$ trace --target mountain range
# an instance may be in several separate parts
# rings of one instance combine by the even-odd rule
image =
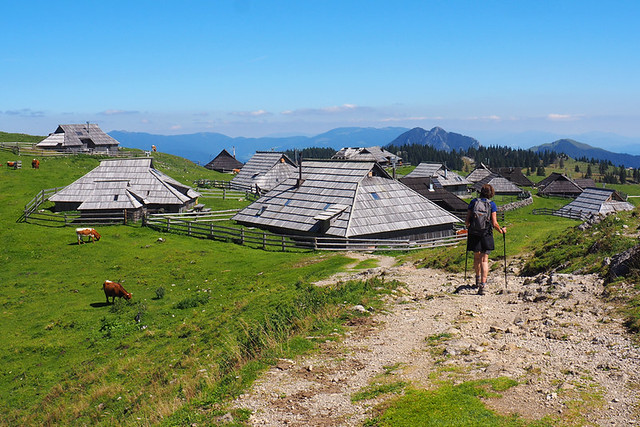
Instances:
[[[248,161],[256,151],[280,151],[313,147],[332,148],[337,150],[344,147],[384,146],[408,129],[396,127],[376,128],[344,127],[346,128],[337,128],[315,136],[262,137],[258,138],[231,137],[218,133],[202,133],[178,135],[158,135],[138,132],[112,131],[108,134],[119,141],[122,146],[147,150],[153,145],[160,151],[181,156],[200,163],[205,164],[216,156],[225,148],[230,154],[234,150],[237,159],[244,162]]]
[[[158,135],[138,132],[112,131],[108,133],[125,147],[149,150],[153,144],[161,151],[181,156],[204,165],[224,149],[231,153],[234,151],[239,161],[247,162],[256,151],[280,151],[316,147],[331,148],[337,150],[344,147],[360,147],[414,144],[425,144],[444,151],[465,150],[471,147],[478,148],[481,144],[477,139],[435,127],[428,131],[419,127],[411,129],[396,127],[374,128],[342,127],[314,136],[294,136],[249,138],[245,137],[231,137],[218,133],[201,133],[178,135]],[[540,152],[546,150],[564,153],[573,158],[585,157],[589,159],[608,160],[617,166],[622,165],[636,168],[640,167],[640,156],[636,155],[616,153],[582,143],[572,139],[563,138],[551,143],[533,146],[529,149]],[[497,145],[510,146],[519,145],[513,142]]]
[[[588,159],[607,160],[612,162],[616,166],[624,165],[626,167],[640,168],[640,156],[628,154],[616,153],[592,146],[570,139],[561,139],[550,143],[532,147],[531,150],[540,153],[546,151],[554,151],[558,153],[563,153],[574,159],[584,157]]]

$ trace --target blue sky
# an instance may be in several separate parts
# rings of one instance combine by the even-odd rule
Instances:
[[[96,122],[106,131],[123,130],[167,134],[218,132],[233,136],[262,136],[274,134],[316,134],[340,126],[393,126],[430,128],[437,125],[451,131],[469,134],[504,134],[533,131],[567,134],[610,132],[640,140],[640,2],[636,1],[284,1],[114,1],[94,2],[50,1],[2,2],[0,12],[3,36],[0,40],[0,130],[41,134],[52,132],[59,123]]]

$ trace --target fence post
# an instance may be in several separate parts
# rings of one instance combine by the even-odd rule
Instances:
[[[263,232],[263,250],[266,250],[266,232]]]
[[[317,241],[317,237],[314,237],[313,240],[313,246],[314,250],[317,250],[318,248]]]
[[[244,245],[245,239],[245,232],[244,228],[241,227],[241,245]]]
[[[281,237],[282,241],[282,251],[285,252],[286,250],[285,240],[285,236],[283,236]]]
[[[167,217],[167,232],[171,231],[170,230],[170,219],[171,218]]]
[[[187,228],[188,232],[188,236],[192,236],[191,235],[192,222],[190,221],[187,222],[188,227]]]
[[[214,239],[214,225],[212,224],[210,224],[210,238],[213,239]]]
[[[226,190],[227,189],[223,188],[223,195],[222,199],[225,200],[226,200]]]

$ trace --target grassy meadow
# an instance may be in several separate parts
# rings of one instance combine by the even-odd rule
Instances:
[[[230,244],[160,233],[136,224],[97,227],[102,235],[100,242],[78,245],[73,228],[30,224],[18,221],[24,206],[40,189],[66,185],[98,165],[100,160],[87,156],[42,159],[40,170],[0,168],[1,247],[0,269],[3,273],[3,288],[0,299],[3,320],[0,329],[4,344],[0,349],[0,425],[181,425],[192,422],[215,423],[218,404],[241,390],[276,356],[291,355],[314,347],[312,341],[294,337],[296,332],[312,330],[315,337],[339,328],[339,319],[349,304],[375,304],[372,283],[350,283],[336,289],[318,289],[308,283],[338,271],[351,260],[341,255],[269,252]],[[158,153],[157,168],[188,184],[195,178],[222,179],[226,177],[174,157]],[[106,305],[102,284],[105,279],[121,281],[134,298]],[[0,162],[16,159],[11,153],[0,152]],[[23,158],[23,165],[30,165],[29,159]]]
[[[379,295],[391,291],[398,284],[386,282],[348,282],[332,288],[316,288],[309,283],[342,270],[353,261],[342,254],[264,251],[233,244],[159,232],[136,224],[97,227],[103,238],[97,243],[78,245],[73,228],[32,224],[19,221],[25,204],[42,189],[67,185],[98,165],[100,159],[82,155],[65,158],[42,158],[39,171],[30,168],[30,158],[22,158],[23,170],[0,167],[0,269],[2,276],[0,335],[4,344],[0,349],[0,425],[224,425],[220,417],[226,414],[225,403],[246,388],[276,357],[291,357],[314,348],[316,339],[333,339],[355,304],[380,307]],[[576,220],[530,215],[533,207],[559,208],[568,200],[534,197],[534,205],[507,214],[507,258],[523,258],[532,273],[549,267],[562,270],[588,270],[600,256],[631,246],[636,240],[623,231],[638,228],[637,215],[629,213],[610,220],[591,233],[575,233]],[[429,393],[411,390],[391,402],[372,425],[400,425],[398,419],[431,421],[432,415],[420,409],[436,404],[444,395],[470,402],[465,416],[471,424],[497,420],[507,425],[521,425],[518,420],[500,419],[481,405],[477,383],[453,387],[448,385]],[[459,272],[464,269],[465,251],[462,246],[392,254],[400,260]],[[210,171],[181,158],[154,152],[157,168],[187,185],[198,179],[228,179],[232,176]],[[105,279],[119,281],[133,294],[132,300],[107,304],[101,287]],[[200,199],[215,210],[244,207],[247,201]],[[443,408],[442,420],[459,414],[459,404]],[[233,425],[242,425],[249,414],[233,410]],[[491,257],[501,268],[501,240]],[[18,157],[0,150],[1,165]],[[604,238],[617,243],[592,249],[594,243]],[[637,186],[623,186],[627,194],[640,194]],[[376,267],[371,261],[364,261],[357,268]]]

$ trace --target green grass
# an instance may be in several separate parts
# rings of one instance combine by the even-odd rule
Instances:
[[[38,136],[19,133],[9,133],[0,131],[0,142],[20,142],[37,143],[41,141],[46,137],[43,136]]]
[[[0,170],[0,268],[4,278],[0,301],[3,321],[0,330],[4,345],[0,347],[0,425],[129,425],[152,424],[184,425],[192,421],[211,425],[227,399],[243,390],[276,357],[308,351],[315,343],[299,336],[317,335],[350,316],[344,303],[374,306],[380,288],[392,289],[394,283],[348,282],[337,287],[317,288],[308,284],[341,270],[354,261],[339,254],[287,253],[256,250],[237,245],[156,232],[139,224],[98,227],[103,239],[96,243],[77,245],[73,228],[39,226],[18,221],[25,203],[41,189],[66,185],[98,165],[99,159],[85,156],[42,160],[40,169]],[[160,155],[156,167],[188,184],[192,179],[214,177],[216,173],[167,155]],[[134,298],[107,306],[101,286],[105,279],[121,281]],[[0,152],[0,162],[15,158],[10,153]]]
[[[516,381],[505,378],[467,382],[458,385],[446,384],[435,390],[422,390],[410,389],[402,396],[394,399],[382,406],[380,415],[367,421],[364,425],[381,427],[390,426],[396,427],[433,426],[536,426],[551,425],[544,422],[525,422],[517,416],[501,416],[486,408],[481,399],[499,398],[499,392],[517,385]]]

